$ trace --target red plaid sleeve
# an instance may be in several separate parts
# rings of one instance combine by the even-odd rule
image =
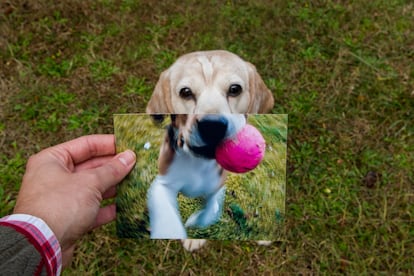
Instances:
[[[60,275],[62,267],[62,258],[60,245],[53,232],[44,221],[34,216],[22,214],[14,214],[0,219],[0,225],[11,227],[20,233],[24,235],[43,257],[43,261],[46,266],[49,275]],[[40,269],[42,264],[39,264]]]

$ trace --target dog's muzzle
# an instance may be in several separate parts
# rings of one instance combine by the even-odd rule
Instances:
[[[195,154],[201,157],[209,159],[215,159],[215,151],[220,142],[226,137],[226,133],[228,132],[229,122],[227,118],[223,116],[219,115],[207,115],[197,121],[195,125],[196,131],[193,131],[194,135],[191,139],[196,142],[190,144],[192,145],[188,145],[189,149]]]
[[[198,121],[197,124],[198,131],[201,138],[206,144],[210,145],[218,145],[224,138],[227,131],[228,125],[228,121],[226,117],[211,115],[209,115],[202,118],[202,120]]]

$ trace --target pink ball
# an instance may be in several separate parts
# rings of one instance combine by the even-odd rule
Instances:
[[[236,173],[243,173],[252,170],[258,166],[264,156],[266,144],[264,139],[260,132],[256,128],[251,125],[246,124],[237,134],[233,139],[226,140],[219,145],[216,150],[216,160],[226,170]]]

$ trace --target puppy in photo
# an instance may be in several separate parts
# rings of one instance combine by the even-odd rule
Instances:
[[[193,227],[202,228],[212,225],[220,219],[223,208],[225,193],[225,183],[226,173],[214,159],[217,146],[224,140],[234,137],[246,124],[246,117],[241,114],[210,114],[202,115],[188,114],[171,115],[171,123],[168,127],[164,142],[161,148],[158,163],[159,173],[151,185],[148,194],[148,204],[151,238],[158,239],[184,239],[188,237],[185,228]],[[179,193],[191,198],[203,197],[204,203],[202,209],[194,213],[183,223],[179,212],[177,198]],[[160,120],[160,115],[156,119]]]

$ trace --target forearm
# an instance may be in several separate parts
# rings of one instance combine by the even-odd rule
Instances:
[[[41,219],[26,215],[13,215],[0,219],[0,275],[18,274],[21,275],[59,275],[61,270],[61,253],[59,244],[54,235],[47,225]]]

